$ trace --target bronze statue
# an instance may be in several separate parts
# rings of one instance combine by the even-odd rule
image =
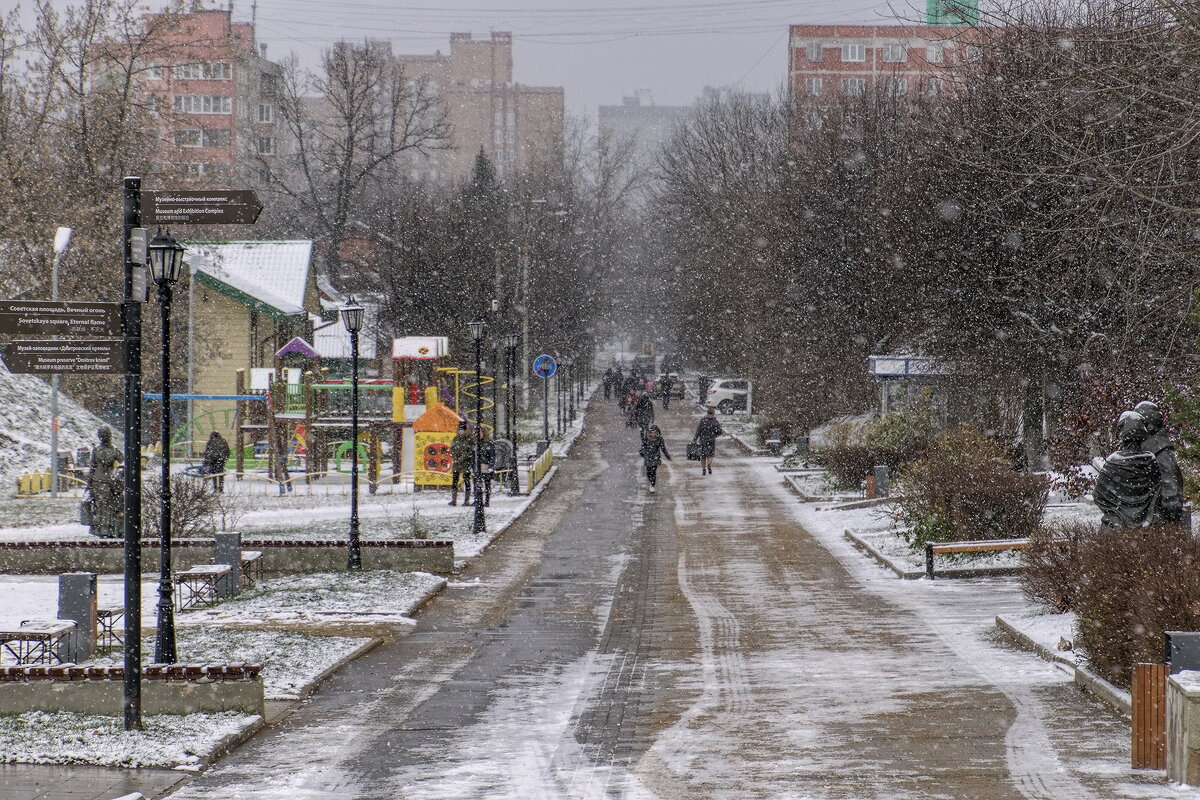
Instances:
[[[1103,512],[1101,529],[1122,527],[1143,527],[1152,523],[1156,518],[1160,487],[1160,471],[1158,461],[1153,453],[1146,452],[1144,444],[1149,435],[1145,418],[1139,412],[1127,411],[1122,413],[1117,422],[1117,433],[1120,449],[1109,456],[1100,468],[1093,495],[1096,504]]]
[[[1163,415],[1157,404],[1150,401],[1143,401],[1133,409],[1144,417],[1148,434],[1142,445],[1145,450],[1155,456],[1159,468],[1160,480],[1159,499],[1153,524],[1178,524],[1182,522],[1184,514],[1183,477],[1176,456],[1174,447],[1163,425]]]
[[[87,500],[91,534],[104,538],[116,538],[121,536],[123,509],[123,487],[117,468],[122,459],[121,453],[112,444],[112,435],[109,428],[105,427],[98,430],[99,446],[93,451],[87,487],[89,492]]]

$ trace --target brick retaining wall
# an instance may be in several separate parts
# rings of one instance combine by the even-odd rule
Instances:
[[[162,714],[214,713],[232,711],[263,716],[264,710],[264,694],[259,665],[236,664],[151,664],[142,669],[142,698],[144,714]],[[18,714],[30,711],[64,711],[87,714],[121,715],[122,709],[124,667],[85,667],[70,665],[0,667],[0,714]]]
[[[82,571],[103,574],[121,573],[124,569],[124,542],[117,539],[97,540],[17,541],[0,541],[0,574],[57,574]],[[346,566],[347,541],[339,539],[313,540],[243,538],[243,550],[255,550],[263,552],[263,571],[269,574],[284,574],[343,570]],[[363,539],[361,543],[363,569],[387,569],[447,574],[453,571],[454,552],[452,540],[381,540]],[[215,555],[215,540],[211,538],[172,539],[172,568],[181,570],[200,564],[212,563]],[[146,539],[141,542],[143,573],[156,574],[159,570],[159,540]]]

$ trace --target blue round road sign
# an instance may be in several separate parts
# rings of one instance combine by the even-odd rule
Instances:
[[[557,364],[554,358],[544,353],[533,360],[533,371],[539,377],[544,378],[548,378],[554,375],[557,368]]]

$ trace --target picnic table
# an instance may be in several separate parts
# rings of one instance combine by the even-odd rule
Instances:
[[[177,603],[180,611],[199,606],[212,606],[218,598],[218,587],[220,580],[232,570],[228,564],[203,564],[178,572],[174,576],[177,592]]]
[[[106,647],[115,648],[124,644],[124,638],[123,623],[125,614],[123,605],[97,608],[97,623],[98,633],[96,647]]]
[[[0,630],[0,655],[7,654],[16,660],[16,664],[46,664],[65,663],[60,654],[66,641],[75,634],[76,622],[69,620],[53,619],[55,620],[25,620],[15,629]]]

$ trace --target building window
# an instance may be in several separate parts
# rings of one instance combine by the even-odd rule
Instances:
[[[809,76],[805,78],[805,90],[807,95],[815,97],[821,95],[823,84],[823,78],[814,76]]]
[[[494,124],[497,128],[503,125],[503,112],[498,111],[494,113]]]
[[[907,80],[903,78],[892,77],[885,80],[885,90],[888,95],[893,96],[901,96],[907,93]]]
[[[214,148],[226,148],[230,147],[231,141],[231,132],[227,129],[205,129],[203,132],[203,146]]]
[[[261,123],[274,123],[274,107],[272,104],[260,103],[258,106],[258,113],[257,120]]]
[[[230,63],[226,62],[211,62],[203,64],[203,70],[205,73],[205,79],[227,81],[232,79],[232,68]]]
[[[232,68],[229,62],[179,62],[174,65],[174,78],[182,80],[218,80],[227,81],[232,79]]]
[[[270,97],[274,97],[277,92],[277,78],[273,73],[263,72],[260,75],[260,91],[263,96]]]
[[[225,177],[229,174],[228,165],[223,164],[203,163],[205,162],[197,163],[188,163],[183,165],[189,178],[210,178]]]
[[[494,144],[503,144],[504,140],[504,131],[498,128],[493,132]]]
[[[201,79],[201,64],[197,63],[182,62],[174,64],[174,79]]]
[[[925,79],[924,86],[924,94],[928,97],[939,97],[942,93],[942,78],[931,77]]]
[[[883,50],[883,61],[887,63],[901,63],[906,61],[907,57],[907,52],[906,48],[903,44],[894,43],[884,45]]]
[[[931,44],[926,46],[926,60],[930,63],[942,63],[944,60],[944,47],[939,44]]]
[[[202,133],[200,129],[182,129],[176,131],[174,135],[175,147],[201,147]]]
[[[510,128],[514,128],[516,124],[515,113],[510,111],[506,113],[505,120],[506,127]]]
[[[807,61],[816,63],[823,61],[823,48],[821,42],[810,42],[805,45],[805,56]]]
[[[260,155],[274,155],[276,151],[276,141],[274,137],[266,136],[257,137],[257,153]]]
[[[847,62],[862,62],[866,60],[866,49],[864,44],[848,44],[842,44],[842,61]]]
[[[173,108],[176,113],[207,114],[231,114],[231,98],[227,96],[205,95],[175,95]]]
[[[147,75],[149,79],[158,80],[164,79],[165,75],[165,68],[163,64],[159,63],[153,63],[148,66]]]
[[[504,159],[504,153],[503,149],[495,149],[493,152],[493,163],[498,165],[502,163]]]
[[[845,78],[842,82],[842,89],[843,93],[849,96],[860,96],[865,93],[866,83],[865,78]]]

